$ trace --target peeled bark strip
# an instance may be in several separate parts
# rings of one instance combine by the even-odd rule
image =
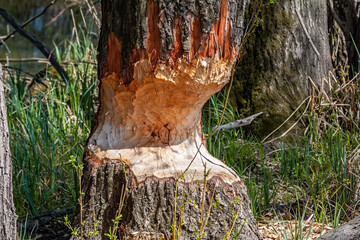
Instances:
[[[100,222],[99,230],[101,235],[109,229],[118,209],[122,190],[125,186],[129,189],[126,193],[119,236],[135,237],[145,239],[171,238],[175,212],[175,202],[177,202],[177,216],[183,215],[182,239],[192,239],[200,231],[201,207],[206,212],[211,204],[212,210],[206,226],[204,239],[221,239],[225,236],[226,230],[230,230],[237,215],[235,228],[242,231],[238,239],[258,239],[259,237],[254,219],[251,212],[245,186],[236,173],[222,162],[210,155],[204,146],[201,122],[201,108],[211,95],[220,90],[228,81],[245,31],[244,14],[248,0],[186,0],[180,1],[102,0],[102,25],[99,46],[100,108],[97,117],[97,122],[88,141],[85,162],[84,181],[86,221],[96,220]],[[204,174],[206,181],[204,195]]]
[[[17,235],[16,222],[17,218],[13,201],[12,184],[12,161],[10,156],[9,137],[5,97],[4,86],[4,81],[2,68],[0,63],[0,239],[6,240],[10,240],[17,239]]]

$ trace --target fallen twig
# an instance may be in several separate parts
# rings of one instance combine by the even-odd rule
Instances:
[[[264,113],[262,112],[260,112],[243,119],[240,119],[230,123],[219,126],[221,127],[216,126],[212,128],[213,131],[218,128],[219,131],[220,130],[228,130],[251,124],[254,119]]]
[[[34,36],[29,33],[18,25],[16,22],[4,9],[0,8],[0,15],[15,29],[24,37],[30,41],[33,44],[44,54],[46,58],[48,58],[50,62],[65,81],[68,81],[69,78],[67,74],[60,64],[57,61],[52,53],[45,47],[43,43],[42,43]]]

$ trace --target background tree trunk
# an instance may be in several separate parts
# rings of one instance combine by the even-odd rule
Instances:
[[[17,218],[13,201],[12,184],[12,160],[10,156],[9,137],[5,97],[4,84],[5,79],[2,70],[1,63],[0,66],[0,239],[8,240],[17,239],[17,235],[16,222]]]
[[[83,183],[86,234],[90,231],[94,221],[99,221],[100,237],[112,226],[124,192],[125,196],[120,229],[120,236],[136,237],[140,239],[170,239],[174,232],[184,239],[191,239],[203,234],[203,239],[223,239],[226,234],[239,232],[237,239],[259,239],[255,221],[252,215],[245,185],[232,169],[210,155],[205,148],[201,122],[201,109],[210,96],[221,89],[229,80],[245,31],[244,15],[248,0],[209,0],[166,1],[102,0],[102,25],[99,46],[100,109],[97,115],[97,122],[87,143]],[[209,209],[210,215],[205,214]]]
[[[273,4],[268,5],[263,12],[264,18],[254,34],[247,43],[245,49],[246,53],[239,65],[232,91],[232,102],[245,117],[258,112],[265,112],[262,116],[257,119],[259,123],[258,135],[265,136],[281,124],[300,104],[311,93],[312,85],[309,80],[309,76],[319,88],[328,84],[322,84],[324,78],[329,77],[329,72],[337,68],[337,74],[345,73],[347,65],[354,65],[353,50],[350,34],[356,35],[355,27],[356,19],[355,5],[353,0],[333,0],[329,1],[323,0],[278,0]],[[331,11],[329,3],[332,3],[334,11]],[[339,29],[339,22],[335,19],[341,19],[341,26]],[[288,121],[287,127],[295,122]],[[308,32],[311,42],[305,33]]]
[[[322,236],[317,239],[319,240],[356,240],[360,239],[360,230],[359,232],[360,226],[360,217],[356,217],[356,218],[346,223],[341,225],[330,231],[326,233]]]

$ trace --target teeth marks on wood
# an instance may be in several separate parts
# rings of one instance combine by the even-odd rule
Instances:
[[[228,16],[233,23],[227,25],[232,25],[232,27],[226,27],[226,28],[230,34],[230,29],[235,29],[231,32],[232,36],[231,39],[233,42],[235,47],[239,47],[244,34],[245,25],[244,18],[244,14],[249,1],[229,0],[178,0],[174,1],[164,0],[159,0],[159,20],[160,32],[162,40],[162,45],[163,51],[171,50],[174,46],[174,18],[181,16],[182,30],[182,38],[183,50],[188,53],[191,49],[191,42],[192,26],[193,22],[191,20],[193,15],[200,20],[201,33],[206,34],[211,34],[213,26],[217,21],[221,21],[223,16],[223,22]],[[221,16],[220,12],[223,5],[227,6],[225,11],[230,13]]]

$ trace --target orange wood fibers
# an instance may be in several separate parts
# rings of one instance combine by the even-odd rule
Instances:
[[[232,50],[231,33],[231,23],[228,17],[228,0],[222,0],[219,15],[219,20],[214,23],[209,34],[205,34],[201,32],[201,19],[189,13],[191,35],[190,50],[185,57],[182,42],[182,22],[180,17],[175,17],[173,26],[174,38],[174,47],[169,51],[172,65],[176,63],[177,59],[183,57],[191,61],[195,58],[209,57],[213,59],[219,50],[222,58],[229,59],[233,59],[235,56]],[[124,67],[121,54],[122,50],[122,43],[117,38],[114,33],[110,32],[108,39],[108,54],[107,63],[102,66],[104,77],[115,72],[119,77],[119,82],[128,85],[133,81],[134,64],[142,59],[149,59],[154,70],[159,60],[161,45],[161,39],[158,24],[158,18],[159,10],[158,3],[153,0],[149,0],[147,4],[147,9],[148,33],[145,40],[146,49],[138,49],[134,47],[129,55],[129,60]]]
[[[120,79],[120,83],[127,85],[131,83],[134,70],[133,64],[140,60],[140,59],[144,59],[147,55],[144,49],[138,49],[134,48],[131,53],[129,57],[129,61],[126,66],[123,65],[122,60],[121,51],[122,53],[122,45],[121,41],[117,38],[113,32],[110,32],[108,38],[108,52],[107,63],[102,65],[103,74],[104,75],[100,77],[105,77],[112,74],[112,73],[116,73]],[[124,67],[127,71],[122,71]]]
[[[149,0],[148,3],[147,9],[148,21],[148,25],[147,46],[147,53],[151,60],[153,67],[155,66],[159,58],[160,47],[161,41],[159,28],[157,22],[158,24],[158,3],[153,0]]]
[[[225,0],[221,1],[220,16],[218,23],[217,22],[218,28],[219,29],[215,29],[216,33],[215,35],[218,36],[218,43],[220,47],[221,51],[222,57],[224,57],[225,47],[225,42],[226,34],[225,27],[228,20],[227,18],[227,14],[228,2]],[[216,25],[215,27],[217,27]]]
[[[234,53],[232,50],[231,43],[231,23],[229,20],[228,23],[226,39],[224,47],[223,56],[225,59],[232,58],[236,56],[233,56],[233,52]]]
[[[219,16],[219,20],[214,23],[209,34],[203,36],[200,49],[198,55],[201,57],[208,57],[213,58],[219,49],[222,57],[233,57],[231,53],[231,33],[230,22],[228,18],[228,10],[227,12],[228,4],[228,0],[222,0],[221,5]],[[229,25],[227,29],[225,28],[226,24]]]
[[[106,65],[104,70],[105,75],[109,74],[114,73],[120,74],[121,72],[122,65],[121,56],[122,45],[120,41],[117,38],[114,33],[110,32],[109,36],[108,37],[108,52],[107,65]]]
[[[195,56],[200,46],[201,40],[201,28],[200,23],[201,25],[200,18],[193,15],[192,14],[191,31],[191,47],[189,53],[190,62]]]
[[[174,37],[175,41],[173,51],[172,49],[171,59],[173,60],[172,63],[175,63],[177,58],[179,58],[183,55],[182,40],[182,29],[181,18],[177,17],[175,17],[174,22],[174,29],[173,27]]]

